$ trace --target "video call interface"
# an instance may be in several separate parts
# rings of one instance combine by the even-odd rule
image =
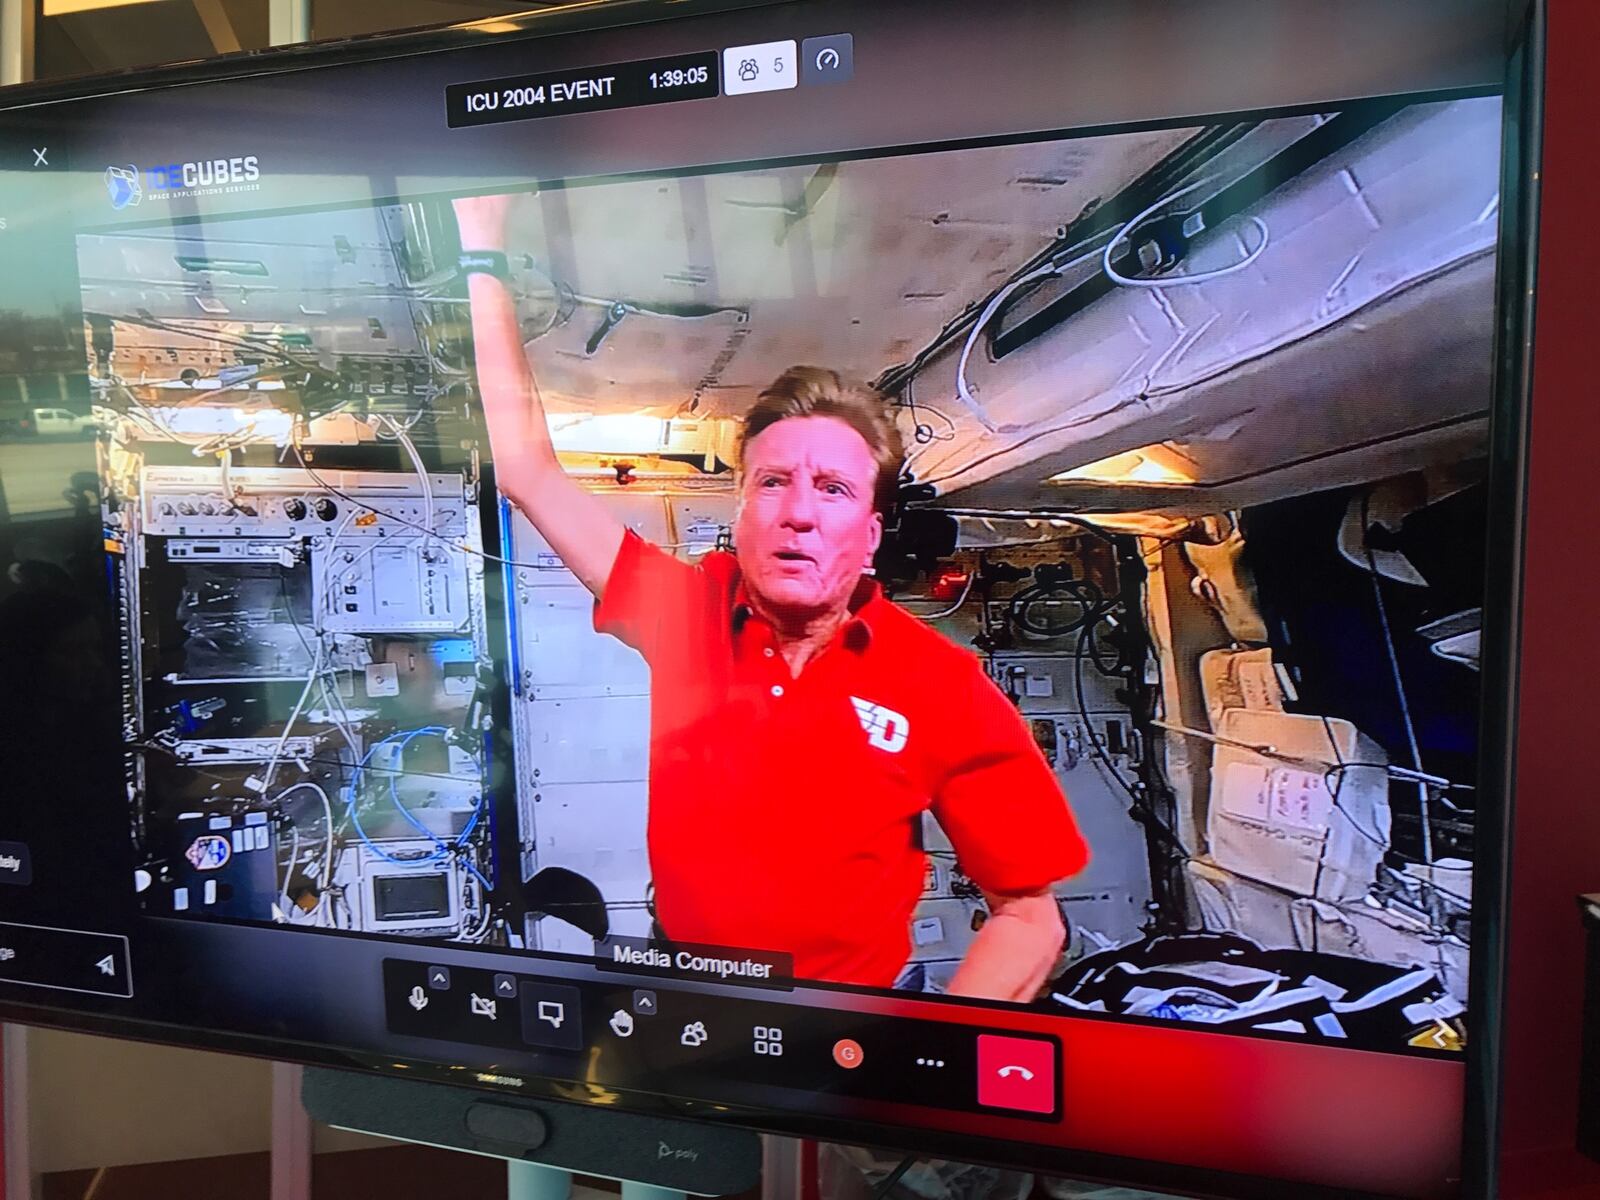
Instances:
[[[139,909],[152,918],[269,927],[283,938],[387,937],[405,945],[480,948],[658,971],[663,977],[947,997],[1407,1053],[1461,1051],[1467,1015],[1500,101],[1482,97],[809,162],[501,188],[501,200],[439,192],[360,206],[108,226],[75,237],[92,426],[69,435],[95,438],[107,562],[120,629],[126,811]],[[531,503],[493,414],[509,397],[538,420],[595,528],[628,531],[600,566],[564,511]],[[796,379],[846,401],[743,426]],[[150,180],[111,169],[107,196],[129,212]],[[825,632],[796,652],[795,624]]]

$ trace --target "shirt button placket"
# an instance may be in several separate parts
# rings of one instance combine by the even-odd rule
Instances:
[[[770,694],[775,700],[783,697],[785,690],[781,684],[775,683],[770,686]],[[765,645],[762,650],[763,657],[769,660],[774,659],[776,652],[772,645]]]

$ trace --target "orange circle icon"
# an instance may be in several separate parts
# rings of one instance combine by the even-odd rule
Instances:
[[[862,1047],[855,1041],[847,1037],[836,1042],[833,1048],[833,1058],[838,1065],[846,1069],[853,1069],[861,1065],[864,1057]]]

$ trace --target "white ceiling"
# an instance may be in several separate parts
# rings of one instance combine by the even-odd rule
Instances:
[[[557,407],[674,410],[697,399],[700,414],[740,412],[766,384],[790,365],[814,362],[867,380],[908,359],[966,306],[1000,284],[1088,207],[1116,194],[1197,131],[1177,130],[800,167],[597,185],[527,197],[513,216],[511,244],[583,296],[650,307],[733,308],[740,310],[689,320],[636,311],[621,320],[590,359],[585,346],[602,319],[601,310],[582,304],[568,323],[529,345],[543,393]],[[547,284],[542,307],[536,301],[528,315],[540,328],[550,307]]]
[[[674,178],[611,182],[528,195],[513,210],[510,238],[530,359],[551,410],[737,413],[785,367],[815,362],[867,379],[910,357],[974,299],[982,297],[1055,239],[1061,226],[1122,189],[1197,131],[1176,129],[1110,137]],[[115,316],[139,313],[231,331],[305,330],[323,355],[415,355],[416,290],[405,287],[393,245],[401,233],[397,209],[291,215],[79,238],[86,309]],[[177,265],[180,254],[261,263],[266,275],[196,274]],[[631,307],[590,356],[585,349],[613,301]],[[545,334],[556,304],[552,275],[567,298],[560,321]],[[200,301],[228,309],[208,316]],[[124,330],[123,339],[161,340]]]
[[[980,349],[967,372],[990,429],[954,393],[955,343],[932,357],[915,382],[918,401],[948,418],[934,443],[916,446],[916,473],[959,506],[1204,511],[1385,475],[1480,452],[1488,383],[1499,107],[1489,98],[1411,108],[1287,183],[1254,208],[1272,232],[1260,262],[1199,287],[1118,288],[1000,363]],[[666,178],[609,181],[524,195],[513,206],[509,242],[528,356],[551,411],[737,415],[787,366],[814,362],[866,380],[913,359],[949,322],[1016,274],[1087,210],[1115,196],[1199,132],[1188,128],[1094,138]],[[403,265],[404,213],[396,207],[290,215],[81,238],[86,310],[256,333],[306,332],[326,364],[341,356],[416,359],[425,322],[462,322],[464,305],[434,302],[454,263]],[[1051,475],[1155,442],[1168,442],[1199,467],[1197,488],[1045,484]],[[1235,221],[1205,234],[1186,270],[1233,264],[1255,240]],[[266,274],[194,273],[177,264],[185,253],[261,264]],[[140,364],[175,375],[190,359],[141,354]],[[171,335],[120,329],[122,345],[158,346]],[[1299,137],[1308,118],[1287,118],[1261,127]],[[613,304],[625,311],[590,352]]]

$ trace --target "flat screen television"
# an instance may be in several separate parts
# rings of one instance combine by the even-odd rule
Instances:
[[[1475,1195],[1490,1175],[1513,628],[1537,14],[1510,3],[821,3],[620,3],[13,91],[0,132],[0,1017],[934,1154],[1228,1195]]]

